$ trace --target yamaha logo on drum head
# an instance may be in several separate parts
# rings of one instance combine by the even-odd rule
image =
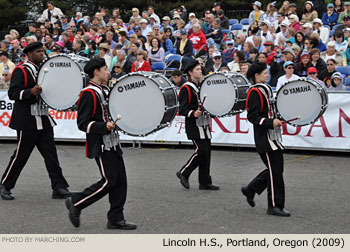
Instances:
[[[117,89],[120,93],[124,91],[124,88],[121,86],[120,85]]]
[[[284,89],[283,92],[284,95],[288,95],[289,93],[290,92],[286,89]]]
[[[52,68],[57,67],[71,67],[71,62],[50,62],[49,66]]]
[[[216,80],[207,80],[207,84],[208,86],[213,85],[227,84],[227,79],[218,79]]]

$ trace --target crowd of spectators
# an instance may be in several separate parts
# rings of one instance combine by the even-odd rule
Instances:
[[[172,72],[171,82],[180,87],[185,81],[181,71],[188,63],[196,59],[201,63],[204,75],[219,71],[229,71],[245,73],[251,64],[256,61],[263,62],[269,66],[269,85],[279,88],[286,81],[301,77],[311,77],[330,90],[345,90],[348,79],[347,70],[350,66],[350,2],[335,1],[325,6],[327,10],[324,14],[314,10],[314,1],[306,1],[302,11],[298,11],[295,4],[285,0],[279,9],[274,1],[264,6],[258,1],[252,2],[252,10],[247,18],[249,25],[244,26],[239,30],[232,31],[230,23],[219,3],[214,3],[212,9],[204,10],[201,15],[188,11],[185,6],[170,10],[167,15],[156,14],[154,7],[149,6],[147,10],[132,9],[132,15],[123,19],[119,9],[114,9],[109,17],[105,9],[101,9],[92,16],[86,16],[77,11],[74,17],[68,17],[51,2],[47,2],[47,8],[37,20],[28,26],[28,31],[23,35],[12,29],[0,43],[0,88],[8,88],[11,73],[16,65],[26,60],[26,56],[21,52],[25,46],[35,41],[42,41],[47,56],[63,53],[73,53],[87,58],[104,57],[111,72],[111,77],[116,79],[126,74],[139,71],[149,71],[166,67],[178,69]],[[345,66],[344,71],[340,73],[335,70],[338,66]],[[172,60],[174,55],[180,55],[180,62]]]

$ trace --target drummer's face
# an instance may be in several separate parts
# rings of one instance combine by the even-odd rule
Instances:
[[[192,77],[197,79],[198,78],[202,78],[203,75],[202,74],[201,66],[199,65],[195,67],[191,73],[190,71],[190,73]]]
[[[44,52],[43,48],[38,48],[40,49],[37,49],[29,53],[28,52],[28,56],[29,60],[37,64],[41,64],[39,63],[43,62],[44,58]]]
[[[106,83],[108,80],[110,75],[108,69],[107,71],[107,66],[103,66],[105,67],[101,67],[98,72],[98,76],[100,79],[102,83]]]
[[[268,74],[268,69],[265,69],[264,71],[259,74],[257,74],[255,75],[256,83],[266,83],[268,79],[269,75]]]

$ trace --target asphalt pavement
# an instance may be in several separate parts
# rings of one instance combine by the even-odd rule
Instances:
[[[198,189],[198,171],[191,175],[189,191],[183,188],[175,174],[193,153],[193,149],[188,146],[176,147],[159,145],[134,148],[127,146],[123,148],[128,180],[128,194],[124,212],[126,219],[138,224],[138,229],[133,231],[107,230],[108,196],[82,211],[80,228],[74,228],[69,222],[63,200],[51,199],[52,192],[43,159],[36,148],[32,154],[19,179],[16,186],[12,191],[16,199],[12,201],[0,200],[0,234],[65,234],[107,234],[111,233],[142,234],[250,234],[301,233],[318,234],[341,234],[350,233],[349,203],[350,187],[350,170],[348,153],[315,152],[286,152],[284,156],[285,160],[286,209],[293,215],[287,218],[266,215],[267,202],[265,193],[255,198],[256,207],[250,208],[239,189],[265,168],[258,154],[251,149],[240,149],[217,147],[212,150],[211,172],[213,183],[220,186],[220,191],[206,191]],[[57,147],[61,166],[72,191],[80,191],[101,178],[95,161],[84,157],[85,149],[83,143],[75,144],[59,143]],[[15,142],[0,141],[0,173],[3,173],[16,146]]]

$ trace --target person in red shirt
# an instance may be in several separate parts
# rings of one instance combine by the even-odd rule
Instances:
[[[147,58],[147,53],[144,51],[138,51],[137,54],[137,59],[132,65],[131,72],[136,72],[143,71],[150,72],[151,70],[151,66],[149,62],[147,61],[146,56]]]
[[[193,33],[187,38],[191,41],[196,52],[196,56],[198,57],[205,54],[207,50],[206,46],[207,42],[206,38],[203,32],[201,31],[200,26],[199,24],[194,24],[192,27]]]
[[[268,54],[266,63],[268,65],[273,61],[274,57],[274,55],[278,54],[277,53],[275,49],[274,51],[274,43],[271,41],[266,41],[264,44],[265,47],[263,51],[264,52]]]

